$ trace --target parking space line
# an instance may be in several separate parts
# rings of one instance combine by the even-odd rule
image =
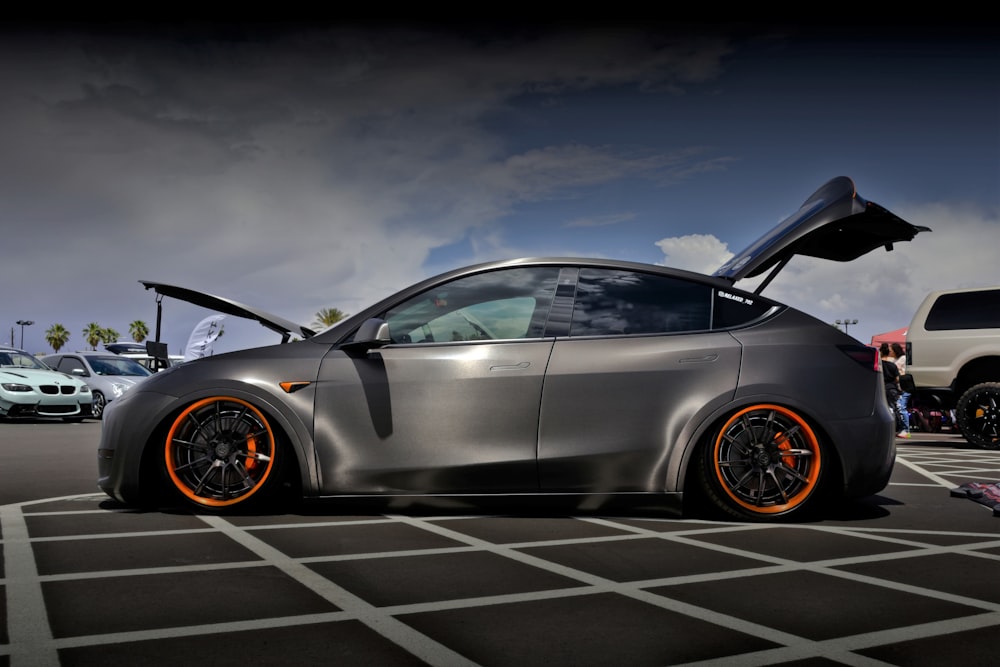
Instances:
[[[1000,536],[990,532],[941,531],[816,524],[764,525],[653,518],[643,523],[596,516],[564,517],[621,532],[610,536],[606,534],[495,543],[450,528],[453,520],[489,520],[482,515],[428,517],[390,514],[346,520],[244,524],[209,514],[198,517],[207,527],[30,538],[27,518],[110,513],[89,509],[24,513],[31,506],[60,499],[49,499],[0,507],[0,526],[6,576],[0,582],[7,594],[9,645],[0,645],[0,659],[9,654],[11,667],[57,666],[61,649],[358,620],[384,638],[431,665],[475,665],[469,659],[396,618],[404,615],[478,608],[612,593],[774,643],[777,647],[689,665],[761,665],[819,657],[849,665],[885,665],[854,651],[1000,626],[1000,603],[848,571],[847,566],[933,556],[965,556],[993,562],[1000,560]],[[338,611],[53,639],[42,588],[49,582],[260,567],[271,565],[337,607]],[[669,586],[796,572],[815,573],[967,607],[971,615],[817,641],[772,627],[767,620],[756,621],[671,598]],[[375,606],[309,567],[314,563],[470,553],[484,552],[573,580],[564,588],[393,605]],[[218,531],[262,560],[39,575],[32,544],[39,543],[209,533]],[[641,580],[617,581],[566,565],[527,549],[630,542],[652,538],[757,561],[759,566]],[[405,524],[457,542],[455,546],[299,557],[289,556],[256,536],[266,530],[313,528],[336,530],[342,526]],[[810,531],[894,545],[902,549],[878,555],[863,547],[856,556],[805,561],[755,551],[747,542],[745,550],[698,537],[780,530]],[[893,486],[951,488],[959,484],[948,477],[980,474],[1000,480],[1000,452],[899,446],[898,464],[926,479],[927,483],[900,483]],[[933,537],[962,537],[952,546],[936,543]],[[96,494],[72,499],[104,497]]]
[[[955,483],[930,471],[919,465],[910,461],[906,458],[897,455],[897,463],[901,464],[913,471],[931,480],[940,486],[947,488],[956,486]]]
[[[38,667],[57,667],[59,663],[58,655],[52,644],[53,635],[50,627],[41,585],[26,523],[19,507],[15,506],[0,506],[0,531],[2,531],[7,603],[7,627],[12,667],[29,664]]]
[[[396,619],[384,610],[376,607],[351,593],[309,568],[304,564],[222,518],[208,515],[202,517],[207,523],[263,559],[265,563],[277,568],[375,631],[431,665],[446,667],[472,666],[476,665],[451,649],[433,640]]]

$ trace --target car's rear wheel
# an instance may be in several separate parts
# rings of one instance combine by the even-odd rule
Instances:
[[[186,407],[173,421],[165,440],[164,461],[166,474],[173,487],[185,501],[204,508],[218,509],[244,505],[264,499],[277,484],[278,447],[275,433],[263,412],[247,401],[233,397],[217,396],[200,400]]]
[[[772,520],[782,517],[799,516],[816,503],[825,466],[821,442],[807,420],[795,411],[783,406],[768,404],[756,404],[739,410],[728,417],[703,448],[700,471],[703,488],[709,500],[726,514],[747,520]]]
[[[92,404],[91,409],[93,418],[97,419],[101,419],[105,408],[107,404],[107,402],[103,394],[99,391],[92,391]]]
[[[956,406],[958,427],[968,442],[984,449],[1000,449],[1000,383],[987,382],[975,385],[963,393]]]

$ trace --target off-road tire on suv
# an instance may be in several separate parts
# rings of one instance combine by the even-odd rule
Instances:
[[[956,414],[958,425],[964,437],[972,444],[985,449],[1000,449],[1000,382],[984,382],[970,388],[962,394],[956,406]]]

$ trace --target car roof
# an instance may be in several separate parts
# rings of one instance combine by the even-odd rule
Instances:
[[[53,353],[47,354],[42,358],[54,357],[73,356],[78,356],[92,358],[92,357],[115,358],[121,357],[124,355],[119,355],[109,351],[77,351],[67,352],[61,351]]]
[[[146,353],[146,348],[145,344],[134,342],[130,342],[116,341],[118,342],[108,343],[104,345],[106,351],[118,354],[125,351],[132,351],[140,353]]]

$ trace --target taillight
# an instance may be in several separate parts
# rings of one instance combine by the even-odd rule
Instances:
[[[869,346],[861,345],[838,345],[839,349],[856,362],[876,372],[881,372],[881,361],[878,349]]]
[[[912,346],[912,342],[905,342],[906,365],[912,365],[913,361]]]

